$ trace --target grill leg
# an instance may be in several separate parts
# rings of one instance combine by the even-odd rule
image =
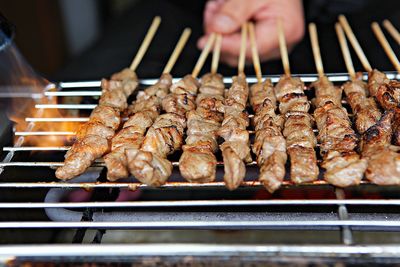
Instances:
[[[348,245],[352,245],[353,243],[353,238],[351,230],[352,229],[348,226],[342,226],[341,229],[341,239],[343,244]],[[339,205],[338,210],[338,216],[340,220],[348,220],[349,218],[347,209],[345,205]],[[336,198],[340,200],[341,200],[345,199],[345,195],[344,190],[340,188],[336,188],[335,190]]]

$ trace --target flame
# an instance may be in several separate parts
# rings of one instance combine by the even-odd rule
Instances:
[[[53,109],[39,109],[35,108],[35,104],[57,104],[57,97],[50,97],[44,96],[43,92],[52,85],[49,82],[34,71],[17,49],[13,43],[4,50],[0,51],[0,84],[5,88],[10,88],[8,93],[30,93],[38,95],[43,94],[41,98],[37,99],[31,98],[20,98],[14,97],[7,111],[8,116],[14,123],[14,130],[24,132],[76,132],[80,123],[72,122],[27,122],[25,118],[53,118],[76,117],[77,110],[74,114],[68,111]],[[70,144],[74,136],[66,136],[52,134],[48,135],[25,136],[23,137],[16,136],[14,141],[18,140],[19,144],[23,146],[61,146]]]
[[[23,103],[26,107],[25,109],[15,112],[16,107],[20,106],[18,100],[13,102],[14,112],[9,113],[9,119],[15,123],[14,128],[14,132],[53,132],[53,134],[49,133],[49,135],[42,135],[24,136],[23,146],[40,146],[47,147],[45,146],[55,147],[67,145],[71,144],[74,139],[74,135],[57,135],[57,132],[76,132],[80,124],[79,122],[70,122],[66,121],[58,122],[27,122],[25,118],[60,118],[71,117],[70,112],[68,114],[64,113],[57,109],[39,109],[35,108],[35,104],[57,104],[57,97],[44,97],[38,101],[29,100],[28,103]],[[19,135],[14,137],[18,139]]]

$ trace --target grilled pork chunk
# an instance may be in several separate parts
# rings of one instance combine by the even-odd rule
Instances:
[[[314,148],[316,145],[316,138],[312,130],[312,126],[314,122],[312,118],[308,113],[310,105],[304,92],[304,85],[299,78],[295,78],[284,75],[275,87],[275,94],[279,103],[279,109],[282,115],[283,114],[285,119],[283,135],[286,139],[286,146],[291,165],[290,172],[291,180],[297,184],[309,182],[316,180],[318,178],[319,170],[317,164],[316,154]]]
[[[221,125],[223,114],[217,110],[223,103],[224,85],[222,75],[209,73],[203,76],[201,80],[201,85],[199,89],[200,94],[196,98],[197,107],[196,110],[192,110],[187,113],[187,133],[186,143],[183,147],[183,152],[179,161],[179,168],[182,175],[185,179],[191,182],[210,182],[215,180],[216,166],[217,160],[214,154],[218,150],[217,133]]]
[[[131,174],[144,183],[153,186],[159,186],[164,184],[172,173],[172,164],[167,158],[167,156],[180,149],[183,142],[184,129],[186,128],[186,113],[195,108],[195,99],[199,85],[198,81],[190,75],[188,75],[170,87],[170,93],[162,101],[162,106],[166,113],[158,116],[153,124],[149,129],[146,134],[140,149],[128,149],[125,153],[128,160],[128,168]]]
[[[120,72],[113,75],[109,81],[102,79],[102,87],[103,93],[99,101],[99,106],[94,109],[87,123],[80,128],[77,134],[77,140],[73,145],[71,149],[65,156],[64,165],[56,170],[56,177],[60,179],[67,180],[75,177],[84,172],[97,159],[109,151],[110,147],[110,140],[119,126],[121,112],[127,107],[127,99],[137,87],[138,83],[137,78],[135,73],[128,69],[125,69]]]
[[[346,109],[342,107],[341,102],[342,89],[336,87],[329,81],[327,77],[321,77],[318,81],[312,84],[316,94],[316,99],[314,103],[318,104],[314,112],[314,116],[319,132],[317,138],[320,144],[320,153],[323,158],[321,166],[325,169],[324,178],[329,183],[339,187],[344,187],[359,184],[364,174],[367,164],[367,160],[363,159],[356,153],[355,149],[358,143],[358,139],[356,134],[352,128]]]
[[[281,185],[285,175],[285,165],[287,160],[286,145],[286,141],[282,134],[282,130],[284,121],[283,117],[276,114],[275,111],[277,107],[273,86],[270,80],[267,80],[263,83],[259,83],[255,84],[250,87],[250,103],[255,114],[253,122],[255,130],[255,139],[252,150],[257,155],[257,163],[260,169],[259,181],[260,181],[270,193],[276,191]]]
[[[224,164],[224,179],[226,187],[231,190],[236,189],[244,179],[246,170],[245,163],[251,162],[249,135],[247,128],[249,124],[249,120],[246,108],[249,92],[249,88],[244,74],[240,74],[237,76],[233,77],[232,85],[225,98],[224,104],[221,108],[224,114],[224,118],[222,122],[221,127],[218,132],[218,135],[222,137],[224,141],[220,148],[222,152]]]
[[[147,88],[143,91],[139,92],[136,101],[130,106],[129,112],[132,114],[124,124],[122,129],[116,134],[112,140],[111,152],[107,154],[104,158],[107,168],[107,179],[111,181],[115,181],[122,178],[126,178],[129,176],[128,161],[126,154],[126,150],[138,150],[142,145],[146,131],[153,123],[159,114],[161,106],[162,97],[166,95],[172,83],[172,76],[168,74],[163,74],[160,78],[157,83]]]

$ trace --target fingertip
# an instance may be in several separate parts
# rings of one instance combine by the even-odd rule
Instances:
[[[205,46],[207,40],[206,36],[202,36],[202,37],[198,39],[197,44],[198,49],[203,49]]]
[[[232,33],[233,31],[237,30],[238,26],[238,23],[231,17],[225,14],[216,14],[213,20],[210,24],[210,27],[213,32],[224,34]]]

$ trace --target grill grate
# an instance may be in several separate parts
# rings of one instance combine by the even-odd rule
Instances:
[[[87,121],[88,117],[68,118],[55,117],[49,118],[42,117],[46,108],[83,109],[91,110],[97,105],[91,104],[36,104],[36,117],[25,118],[28,126],[25,131],[15,132],[17,139],[13,147],[3,147],[5,155],[0,165],[0,189],[50,189],[48,194],[54,194],[58,197],[50,201],[38,202],[0,202],[0,209],[44,209],[54,222],[44,221],[0,221],[0,228],[80,228],[103,229],[264,229],[279,228],[302,229],[306,228],[317,229],[340,229],[342,243],[348,245],[354,243],[352,229],[365,230],[400,230],[399,214],[395,212],[390,214],[350,213],[348,208],[371,207],[381,209],[388,207],[396,209],[400,204],[400,199],[395,199],[391,196],[387,199],[378,199],[366,196],[372,187],[375,191],[377,187],[364,180],[357,189],[365,193],[361,199],[345,199],[345,190],[334,188],[321,180],[299,186],[294,186],[290,180],[284,180],[282,191],[294,189],[299,190],[328,188],[332,193],[333,199],[261,199],[239,199],[232,200],[220,198],[216,199],[190,200],[173,200],[131,201],[120,202],[112,201],[94,201],[73,203],[62,201],[62,194],[70,190],[82,188],[88,190],[142,189],[160,192],[164,190],[226,190],[223,181],[201,184],[195,184],[173,179],[158,189],[151,188],[136,181],[107,182],[102,179],[81,177],[67,182],[32,177],[29,182],[23,179],[10,181],[5,170],[13,169],[17,172],[23,168],[33,169],[48,168],[53,169],[62,165],[63,162],[20,160],[17,153],[65,152],[70,146],[41,147],[33,146],[23,146],[27,136],[72,136],[75,132],[49,131],[34,131],[36,123],[83,122]],[[100,96],[99,81],[88,82],[63,82],[49,86],[42,95],[50,97]],[[289,212],[284,216],[280,215],[275,217],[267,212],[255,215],[250,212],[243,214],[243,210],[249,207],[279,207],[300,208],[297,213]],[[78,218],[82,218],[82,209],[93,211],[91,221],[84,220],[72,221],[65,220],[61,215],[73,212]],[[307,212],[307,207],[321,207],[332,206],[335,213],[316,215],[312,212]],[[261,183],[253,179],[245,181],[239,190],[261,188]],[[345,82],[350,78],[345,74],[328,74],[329,79],[334,82]],[[318,76],[314,75],[292,75],[301,77],[304,82],[314,82]],[[98,160],[92,166],[97,172],[105,166],[103,160]],[[144,86],[154,83],[157,79],[147,79],[140,81]],[[210,208],[212,212],[198,212],[189,210],[199,208]],[[389,78],[400,78],[398,74],[387,72]],[[276,83],[280,76],[265,76]],[[226,208],[235,211],[213,211],[213,209]],[[249,84],[257,80],[253,77],[248,77]],[[163,209],[175,209],[172,215]],[[148,221],[153,217],[161,216],[159,220]],[[256,161],[247,165],[255,169]],[[383,191],[394,187],[378,187]],[[223,82],[230,83],[231,78],[225,78]],[[176,159],[172,165],[178,166]],[[218,162],[218,166],[223,166],[223,162]],[[189,209],[181,212],[180,208]],[[80,211],[70,211],[76,208]],[[368,74],[364,74],[365,80]],[[53,91],[55,87],[59,91]]]

